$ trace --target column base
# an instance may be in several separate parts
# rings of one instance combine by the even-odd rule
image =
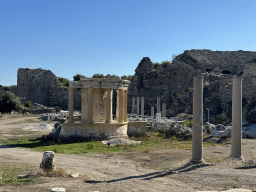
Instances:
[[[193,164],[200,164],[205,163],[204,159],[197,160],[191,159],[190,163]]]

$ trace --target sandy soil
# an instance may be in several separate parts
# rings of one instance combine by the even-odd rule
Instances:
[[[20,186],[8,186],[0,187],[0,190],[15,191],[49,191],[54,187],[64,187],[68,191],[132,191],[179,191],[186,192],[215,190],[220,191],[235,188],[242,188],[256,190],[256,157],[255,148],[256,140],[246,139],[242,139],[242,151],[243,161],[239,160],[225,160],[229,157],[231,150],[230,144],[220,146],[204,147],[204,160],[210,164],[194,165],[188,164],[192,155],[190,150],[175,150],[155,151],[148,153],[127,153],[115,155],[91,154],[76,155],[56,154],[55,159],[57,167],[61,167],[69,173],[78,173],[82,176],[78,178],[63,177],[59,178],[44,178],[50,182],[39,184]],[[30,167],[37,171],[42,159],[43,153],[27,149],[17,148],[11,148],[2,145],[0,148],[0,162],[5,162],[17,164],[29,164]],[[38,124],[43,123],[37,116],[27,117],[20,116],[16,118],[4,118],[0,119],[0,133],[1,137],[10,137],[14,135],[20,136],[14,132],[29,124],[18,122],[30,119],[34,120]],[[34,136],[47,133],[33,132]]]

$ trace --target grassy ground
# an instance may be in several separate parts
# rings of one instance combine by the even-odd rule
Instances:
[[[26,178],[18,179],[19,174],[20,175],[24,175],[30,173],[31,171],[28,167],[30,166],[26,165],[22,165],[24,164],[16,165],[18,164],[13,165],[5,163],[1,163],[0,168],[0,177],[1,175],[2,179],[0,179],[0,186],[9,185],[22,185],[40,183],[44,182],[43,180],[38,177],[34,176],[33,176]]]
[[[99,141],[94,141],[90,140],[84,141],[73,140],[68,142],[60,139],[50,140],[44,137],[34,138],[30,138],[14,139],[14,138],[6,140],[2,140],[2,144],[3,143],[12,147],[19,147],[28,148],[39,151],[53,151],[57,153],[73,154],[90,153],[109,153],[132,152],[142,152],[149,153],[150,151],[159,150],[173,149],[173,148],[177,149],[192,150],[192,143],[191,138],[178,138],[174,136],[170,137],[171,138],[166,138],[165,134],[157,132],[151,132],[150,137],[130,138],[134,140],[138,140],[143,141],[139,144],[135,145],[124,145],[108,146],[104,144]],[[204,146],[212,146],[217,144],[213,142],[203,142]]]

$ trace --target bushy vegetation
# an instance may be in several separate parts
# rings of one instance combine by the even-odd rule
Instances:
[[[57,77],[57,83],[61,85],[66,86],[68,87],[70,83],[70,81],[66,78],[61,77]]]
[[[153,63],[154,65],[154,69],[156,69],[161,66],[164,68],[165,68],[170,65],[171,65],[171,62],[167,60],[163,61],[161,63],[157,62]]]
[[[126,80],[132,80],[132,77],[134,76],[128,75],[129,76],[123,75],[125,76],[121,76],[121,79]]]
[[[32,107],[32,105],[31,101],[26,101],[24,105],[25,105],[26,108],[28,108]]]
[[[73,80],[76,81],[80,81],[81,78],[85,78],[87,77],[80,74],[76,74],[78,75],[73,76]]]
[[[183,124],[184,125],[188,127],[192,128],[193,121],[191,120],[187,121],[184,121]]]
[[[20,112],[21,112],[21,111],[24,107],[22,106],[20,97],[18,97],[13,93],[9,91],[7,91],[2,97],[0,101],[0,111],[3,112],[11,112],[13,110]]]

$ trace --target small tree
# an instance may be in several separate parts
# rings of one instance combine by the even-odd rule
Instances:
[[[128,79],[127,77],[128,80],[132,80],[133,75],[132,77],[132,75],[128,75]]]
[[[15,110],[19,112],[23,109],[23,106],[22,105],[19,97],[15,96],[15,94],[9,91],[7,91],[2,97],[1,101],[1,105],[2,105],[0,108],[2,112],[12,112],[10,111]]]
[[[57,83],[61,85],[67,86],[68,88],[69,84],[69,80],[65,78],[61,77],[57,77]]]
[[[93,78],[104,78],[104,75],[102,74],[97,74],[99,73],[95,74],[94,73]]]
[[[76,74],[78,75],[73,76],[73,80],[76,81],[80,81],[81,77],[83,78],[87,78],[86,77],[80,74]]]
[[[31,101],[26,101],[25,103],[25,107],[30,108],[32,105]]]
[[[120,77],[122,78],[121,79],[127,80],[129,78],[125,75]]]
[[[154,69],[156,69],[161,65],[157,62],[152,64],[154,64]]]
[[[163,61],[162,61],[161,65],[162,63],[163,67],[165,68],[169,65],[171,65],[171,62],[167,60]]]

